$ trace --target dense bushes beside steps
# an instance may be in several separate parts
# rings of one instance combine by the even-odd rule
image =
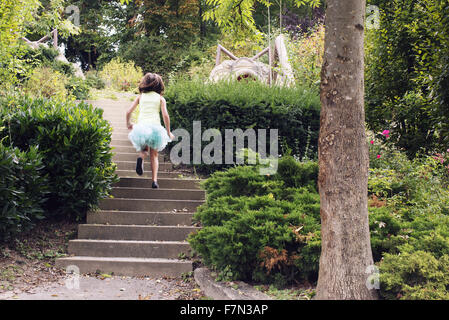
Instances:
[[[204,228],[189,237],[189,242],[205,264],[217,270],[222,278],[250,280],[273,283],[280,285],[296,280],[316,281],[321,245],[319,196],[316,189],[318,168],[316,162],[299,162],[290,157],[282,157],[279,162],[277,174],[270,176],[260,175],[257,166],[238,166],[223,172],[216,172],[201,185],[207,192],[206,202],[198,210],[194,217]],[[449,277],[449,191],[448,186],[449,154],[417,158],[412,161],[403,153],[385,149],[381,158],[372,159],[368,185],[369,197],[368,206],[371,243],[374,260],[380,271],[380,296],[385,299],[448,299]]]
[[[7,147],[0,143],[0,241],[6,240],[12,235],[18,232],[24,231],[31,227],[34,220],[44,218],[44,211],[42,205],[45,201],[48,181],[44,171],[43,159],[37,148],[33,146],[26,151],[21,151],[17,148]]]
[[[373,159],[368,188],[370,194],[369,201],[371,243],[375,261],[379,261],[381,297],[388,299],[447,299],[449,286],[449,270],[448,266],[449,252],[449,222],[448,155],[444,154],[433,156],[418,157],[412,161],[407,159],[404,153],[386,149],[380,159]]]
[[[189,132],[192,140],[193,134],[193,121],[201,121],[203,131],[207,129],[219,129],[224,140],[224,129],[279,129],[279,152],[284,153],[290,148],[294,156],[314,158],[316,154],[319,129],[319,122],[320,104],[318,95],[313,90],[298,88],[291,88],[269,87],[258,82],[233,82],[207,83],[196,81],[179,80],[171,83],[165,96],[170,115],[173,123],[173,129],[182,128]],[[220,165],[203,165],[202,168],[210,172],[225,167]],[[202,141],[202,147],[208,145],[211,141]],[[269,142],[269,132],[267,132],[267,142]],[[266,151],[270,151],[268,145]]]
[[[116,179],[115,166],[112,162],[112,153],[109,145],[111,140],[111,128],[108,122],[102,118],[102,111],[84,103],[77,104],[73,102],[60,102],[55,100],[6,97],[0,101],[1,109],[1,125],[9,130],[3,130],[1,134],[5,141],[24,151],[30,150],[30,146],[37,146],[39,152],[42,156],[43,172],[48,175],[48,193],[45,197],[44,207],[47,215],[58,216],[68,216],[82,218],[88,208],[95,207],[101,198],[106,197]]]
[[[226,274],[228,278],[272,282],[281,285],[296,279],[316,280],[320,248],[320,233],[319,196],[316,189],[317,164],[312,162],[301,163],[296,161],[291,157],[285,157],[279,161],[279,172],[272,176],[260,175],[257,166],[239,166],[223,172],[216,172],[202,184],[207,192],[207,202],[198,209],[194,218],[202,223],[203,228],[188,238],[193,249],[201,255],[205,263]],[[303,177],[312,177],[304,184]]]

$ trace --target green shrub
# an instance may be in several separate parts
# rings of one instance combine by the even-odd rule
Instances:
[[[319,89],[324,50],[324,37],[325,31],[324,25],[318,25],[311,30],[311,32],[300,35],[297,39],[289,39],[287,42],[287,46],[290,64],[291,63],[296,82],[314,88]]]
[[[105,82],[106,86],[120,91],[126,91],[133,90],[137,88],[143,75],[142,69],[134,64],[134,62],[124,62],[119,58],[115,58],[105,65],[102,69],[99,74],[101,79]]]
[[[169,80],[178,74],[182,74],[186,73],[188,68],[192,65],[199,62],[205,55],[204,51],[208,43],[203,43],[197,39],[187,44],[178,45],[174,45],[168,41],[166,37],[162,36],[153,36],[149,35],[129,42],[125,46],[121,46],[118,55],[127,61],[133,61],[145,72],[151,72],[160,74],[165,80]],[[213,57],[206,56],[208,60],[214,60]]]
[[[449,8],[446,1],[423,0],[418,2],[410,0],[398,1],[385,1],[375,0],[370,3],[376,5],[380,8],[379,23],[381,27],[367,32],[368,48],[366,59],[366,118],[369,128],[376,131],[391,128],[395,129],[391,136],[394,143],[405,151],[409,157],[415,157],[421,148],[429,151],[446,150],[449,137],[447,122],[449,101],[445,97],[447,93],[447,77],[449,49],[449,31],[448,24]]]
[[[27,65],[33,68],[46,67],[56,71],[68,77],[74,76],[75,72],[73,65],[70,63],[64,62],[56,59],[59,54],[58,50],[52,47],[41,46],[37,49],[30,48],[29,46],[24,46],[22,55],[21,59],[26,61]]]
[[[44,174],[44,170],[43,160],[36,147],[32,147],[27,151],[22,152],[17,148],[6,147],[0,142],[0,241],[6,240],[17,233],[29,229],[37,219],[42,219],[44,215],[43,205],[47,192],[47,179]]]
[[[101,198],[107,196],[113,183],[117,181],[115,173],[115,165],[113,165],[110,144],[112,130],[108,122],[102,118],[102,111],[84,103],[62,102],[40,98],[33,100],[27,97],[7,98],[0,101],[3,124],[8,120],[10,129],[12,144],[22,150],[26,151],[32,146],[39,145],[39,151],[43,157],[44,171],[48,176],[49,194],[45,206],[49,215],[62,215],[82,218],[88,209],[96,206]],[[3,133],[8,138],[10,137]]]
[[[186,129],[193,138],[193,121],[200,121],[204,130],[213,128],[219,130],[224,138],[224,129],[278,129],[280,144],[279,148],[281,153],[287,153],[287,149],[291,149],[293,154],[301,158],[306,157],[314,158],[316,154],[319,124],[320,105],[318,95],[309,89],[269,87],[258,82],[249,83],[235,82],[223,82],[215,84],[196,81],[178,81],[170,84],[165,96],[171,119],[173,129],[179,128]],[[209,172],[227,167],[230,165],[203,165],[198,167]],[[267,132],[267,144],[266,149],[269,153],[269,132]],[[210,142],[202,142],[202,148]]]
[[[279,167],[283,167],[283,173],[270,176],[260,175],[258,166],[239,166],[226,171],[214,173],[203,185],[207,192],[207,202],[198,209],[194,218],[202,223],[203,228],[188,238],[193,249],[200,254],[206,264],[221,271],[226,270],[230,271],[234,279],[254,280],[265,282],[287,283],[299,279],[316,280],[320,252],[319,213],[319,196],[315,188],[308,183],[303,186],[290,187],[283,179],[286,172],[294,172],[298,175],[292,179],[297,182],[309,173],[311,164],[296,162],[291,156],[279,160]]]
[[[66,82],[65,86],[69,93],[74,96],[77,100],[84,100],[89,98],[90,94],[90,89],[88,81],[84,80],[81,78],[76,77],[72,77]]]
[[[234,279],[254,280],[282,284],[294,280],[316,280],[321,247],[319,196],[317,192],[317,179],[318,165],[314,162],[297,162],[291,157],[281,157],[278,166],[278,172],[273,176],[260,175],[257,166],[240,166],[221,172],[216,172],[201,185],[207,192],[206,203],[200,206],[194,218],[202,223],[203,228],[189,237],[189,242],[206,264],[220,272],[229,271]],[[410,161],[405,154],[386,148],[381,158],[371,164],[375,167],[370,170],[368,186],[369,196],[369,223],[374,261],[380,268],[381,297],[388,299],[447,299],[449,275],[449,194],[447,174],[447,156],[422,157]]]
[[[384,297],[388,299],[427,300],[449,300],[449,255],[444,255],[439,258],[434,257],[431,253],[423,251],[416,251],[412,253],[402,253],[399,255],[386,254],[380,268],[381,292]]]
[[[86,80],[89,86],[96,89],[104,89],[105,87],[105,83],[99,76],[97,71],[95,70],[91,70],[87,72],[86,71],[85,77],[86,75]]]
[[[33,72],[30,78],[26,82],[24,88],[25,93],[37,97],[54,98],[63,99],[68,96],[68,92],[66,88],[67,78],[62,74],[48,67],[37,67]]]

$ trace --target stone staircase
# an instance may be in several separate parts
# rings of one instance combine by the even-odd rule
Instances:
[[[81,273],[93,273],[97,272],[128,276],[150,276],[154,277],[169,276],[175,277],[192,270],[192,262],[181,258],[189,254],[190,248],[185,237],[199,228],[192,226],[192,216],[198,206],[204,202],[205,194],[199,187],[200,180],[189,177],[179,177],[179,173],[173,171],[173,165],[165,160],[161,153],[158,178],[159,189],[151,189],[151,170],[149,159],[145,159],[143,176],[139,177],[135,172],[137,154],[127,138],[128,132],[125,126],[125,113],[131,103],[121,101],[95,102],[91,102],[104,110],[104,118],[110,122],[113,128],[112,143],[114,155],[113,159],[117,166],[117,170],[120,180],[112,190],[112,198],[103,199],[100,204],[100,210],[87,213],[87,224],[79,225],[78,239],[69,241],[69,257],[57,259],[56,266],[63,268],[72,265],[78,267]]]

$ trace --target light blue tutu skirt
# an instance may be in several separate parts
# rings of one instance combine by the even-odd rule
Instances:
[[[168,135],[166,129],[160,125],[156,124],[134,124],[132,130],[128,136],[129,140],[131,141],[137,152],[143,151],[147,146],[158,151],[162,151],[171,140]]]

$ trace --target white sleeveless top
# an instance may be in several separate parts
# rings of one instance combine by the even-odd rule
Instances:
[[[160,116],[160,101],[161,99],[159,94],[153,91],[151,92],[141,94],[139,104],[139,109],[138,124],[154,124],[161,125]]]

